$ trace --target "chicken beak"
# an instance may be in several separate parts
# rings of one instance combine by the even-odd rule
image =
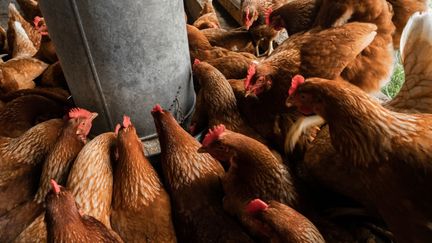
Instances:
[[[98,113],[95,112],[91,113],[91,115],[90,120],[94,120],[98,115]]]
[[[206,148],[202,147],[201,147],[196,151],[199,153],[207,153],[207,152]]]
[[[290,108],[294,106],[294,103],[291,97],[291,96],[287,98],[285,103],[286,107]]]
[[[251,90],[246,90],[245,93],[245,98],[249,97],[250,96],[255,96],[254,92],[252,91],[254,90],[249,89]]]

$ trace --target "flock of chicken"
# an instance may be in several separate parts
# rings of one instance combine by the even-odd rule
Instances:
[[[4,61],[0,68],[0,242],[319,242],[428,242],[432,240],[432,200],[430,192],[432,180],[432,112],[432,14],[423,0],[243,0],[241,7],[244,27],[230,30],[222,29],[211,2],[207,0],[199,17],[192,25],[186,24],[197,102],[190,127],[187,132],[168,111],[157,105],[151,111],[159,138],[161,153],[158,162],[152,164],[147,158],[130,117],[125,116],[114,132],[103,133],[91,140],[87,138],[97,114],[82,108],[73,108],[66,82],[36,0],[18,0],[23,16],[10,3],[8,29],[0,29],[0,46]],[[394,53],[399,48],[405,71],[405,83],[395,99],[383,101],[373,97],[392,72]],[[283,28],[290,36],[277,46],[274,42]],[[194,136],[203,131],[205,135],[200,143]]]

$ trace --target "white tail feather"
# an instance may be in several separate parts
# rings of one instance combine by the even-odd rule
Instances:
[[[405,73],[405,82],[398,94],[395,98],[385,105],[399,111],[404,111],[430,113],[432,112],[432,25],[432,13],[430,10],[422,13],[418,12],[412,15],[405,27],[402,34],[400,43],[401,57]]]
[[[16,57],[28,56],[30,57],[36,54],[37,50],[34,46],[32,42],[24,29],[21,23],[17,21],[14,21],[13,26],[13,28],[15,32],[15,39],[13,45],[13,52],[12,56],[15,58]]]
[[[28,39],[28,35],[27,34],[22,26],[22,24],[20,22],[16,21],[14,21],[14,28],[16,32],[16,34],[23,37],[24,38]]]
[[[414,48],[416,49],[420,47],[416,45],[419,41],[424,40],[431,44],[432,36],[432,15],[431,11],[421,13],[419,12],[414,13],[410,18],[407,23],[402,33],[400,43],[402,60],[403,62],[405,58]]]
[[[9,18],[11,13],[12,12],[18,12],[18,11],[13,3],[10,3],[8,6],[9,14]]]
[[[299,139],[302,134],[306,132],[306,130],[314,126],[316,126],[324,124],[325,122],[323,118],[317,115],[313,115],[315,116],[309,116],[307,117],[303,116],[296,121],[290,128],[285,138],[284,149],[286,154],[292,152]]]

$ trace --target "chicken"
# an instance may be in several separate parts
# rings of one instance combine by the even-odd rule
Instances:
[[[0,127],[4,128],[0,132],[0,136],[11,137],[18,137],[39,122],[53,118],[62,118],[64,111],[63,106],[55,101],[45,97],[37,95],[28,95],[17,98],[8,103],[0,113]]]
[[[12,26],[15,21],[17,21],[21,24],[27,35],[32,42],[37,51],[37,49],[39,49],[41,42],[41,34],[28,22],[24,19],[18,11],[13,3],[10,3],[8,8],[9,12],[9,16],[7,34],[7,42],[9,43],[8,48],[9,46],[9,53],[10,55],[14,52],[13,47],[14,46],[9,44],[14,42],[15,36],[13,31],[12,30]]]
[[[284,144],[285,139],[284,134],[278,136],[275,132],[276,123],[280,118],[282,122],[278,127],[284,127],[284,123],[289,124],[293,122],[291,118],[294,113],[285,107],[285,102],[293,75],[300,73],[309,77],[315,76],[319,77],[338,78],[343,70],[365,47],[369,45],[376,35],[376,25],[360,23],[350,23],[343,26],[320,31],[312,31],[289,37],[282,45],[277,48],[273,54],[257,63],[252,64],[248,71],[248,75],[245,81],[245,96],[258,96],[258,99],[251,97],[238,99],[240,111],[245,117],[246,121],[261,135],[265,138],[279,144]]]
[[[324,0],[318,13],[317,20],[317,25],[323,28],[328,28],[334,26],[340,26],[348,22],[359,22],[372,23],[377,26],[377,34],[371,44],[364,49],[356,59],[345,68],[341,75],[345,79],[370,93],[378,91],[381,86],[390,80],[394,60],[393,55],[392,36],[395,30],[392,20],[391,6],[384,0],[354,0],[350,1],[342,0]]]
[[[431,68],[429,64],[429,60],[432,53],[432,39],[430,35],[432,32],[432,17],[429,12],[428,14],[415,14],[408,23],[402,35],[401,48],[401,56],[405,71],[405,82],[399,94],[392,100],[384,105],[388,109],[410,113],[432,113],[432,97],[429,92],[432,84]],[[347,183],[353,178],[357,178],[363,176],[363,171],[355,170],[346,167],[346,159],[339,154],[332,145],[328,127],[327,125],[319,134],[307,150],[303,161],[300,165],[300,174],[303,179],[315,184],[320,184],[323,186],[359,201],[367,197],[368,192],[364,190],[363,184],[357,183]]]
[[[24,16],[23,16],[28,22],[32,22],[35,17],[37,16],[41,16],[41,12],[39,8],[38,1],[39,0],[16,0],[19,6],[22,11]]]
[[[228,55],[235,56],[241,58],[241,57],[253,60],[257,58],[252,54],[244,52],[236,52],[230,51],[224,48],[218,47],[212,47],[210,43],[204,34],[199,30],[195,27],[191,25],[187,25],[187,31],[189,44],[189,48],[191,60],[199,59],[202,60],[206,60],[223,57]]]
[[[63,126],[63,121],[59,119],[54,119],[39,124],[30,129],[18,138],[0,138],[0,215],[2,215],[22,202],[27,198],[32,196],[35,190],[34,185],[37,184],[37,178],[35,170],[55,144]]]
[[[256,139],[264,143],[266,143],[261,136],[245,123],[237,107],[235,96],[230,85],[221,72],[220,72],[214,67],[207,63],[196,60],[193,66],[194,80],[199,83],[200,89],[197,95],[197,101],[191,123],[191,130],[192,134],[202,131],[205,127],[212,127],[219,124],[224,124],[227,128],[236,132],[241,133]]]
[[[53,180],[51,180],[52,191],[47,196],[45,200],[46,206],[45,220],[47,227],[47,242],[53,243],[56,242],[123,242],[116,239],[106,227],[99,221],[91,216],[81,214],[71,193],[60,186]]]
[[[113,183],[113,179],[112,158],[116,143],[116,135],[110,131],[99,135],[86,144],[77,156],[70,170],[66,186],[70,191],[79,207],[84,213],[95,218],[103,223],[107,228],[111,229],[111,225],[110,221]]]
[[[53,64],[52,64],[46,69],[42,75],[42,77],[40,85],[43,87],[60,87],[66,89],[68,88],[67,84],[61,65],[59,61],[58,61]]]
[[[429,94],[432,84],[431,68],[429,65],[429,60],[432,53],[432,39],[429,34],[432,33],[432,26],[429,21],[432,20],[431,13],[422,15],[416,14],[409,22],[403,33],[403,39],[401,43],[401,57],[405,72],[405,82],[397,96],[383,105],[392,110],[403,112],[418,113],[432,113],[432,98]],[[317,138],[307,151],[303,165],[305,173],[314,173],[313,175],[309,175],[309,177],[319,178],[320,181],[333,189],[341,192],[344,194],[352,190],[352,186],[347,185],[345,190],[345,184],[340,184],[340,176],[347,174],[348,178],[350,177],[348,172],[340,173],[336,176],[328,176],[328,173],[335,175],[340,170],[343,165],[343,161],[331,145],[328,131],[328,127],[322,129]],[[330,168],[326,164],[329,160],[333,165],[338,162],[337,166],[330,167],[333,171],[329,172]],[[320,171],[326,171],[326,173],[321,175]]]
[[[207,152],[220,161],[227,161],[230,165],[228,171],[221,179],[225,195],[223,202],[224,209],[232,215],[236,216],[242,221],[244,225],[250,229],[251,225],[250,215],[245,214],[244,208],[249,201],[257,197],[267,200],[275,200],[288,205],[296,207],[298,203],[298,196],[289,169],[280,161],[276,158],[266,146],[255,140],[244,135],[227,130],[224,125],[219,125],[211,129],[202,142],[202,146],[199,151],[202,152]],[[258,233],[256,232],[251,229],[253,233]]]
[[[35,29],[42,35],[40,47],[35,55],[35,57],[47,63],[52,64],[58,61],[58,56],[57,58],[55,47],[49,36],[48,30],[44,19],[38,16],[36,16],[34,20]]]
[[[390,111],[356,87],[348,83],[316,78],[311,78],[297,87],[287,100],[287,104],[295,105],[301,111],[306,113],[314,112],[321,116],[328,122],[331,142],[335,150],[345,161],[345,166],[353,167],[359,172],[352,174],[352,179],[343,183],[355,183],[361,185],[363,197],[360,202],[367,206],[374,208],[379,212],[399,242],[425,242],[432,237],[432,230],[428,227],[432,212],[429,206],[432,200],[427,192],[431,190],[432,177],[431,152],[429,142],[432,137],[431,122],[432,114],[409,114]],[[402,204],[393,204],[400,201]]]
[[[171,114],[157,105],[152,111],[161,148],[161,162],[164,178],[173,203],[174,221],[176,225],[177,235],[180,242],[253,242],[243,231],[236,221],[229,217],[224,211],[222,207],[222,200],[223,194],[219,178],[224,175],[224,171],[220,163],[207,154],[203,154],[196,152],[200,148],[200,144],[180,126]]]
[[[115,133],[104,133],[87,143],[78,155],[70,171],[67,183],[67,187],[75,198],[76,202],[81,210],[87,215],[91,216],[102,222],[120,242],[121,238],[111,229],[110,219],[111,209],[112,185],[112,177],[110,153],[116,141]],[[37,241],[46,239],[46,234],[43,213],[41,216],[42,210],[41,206],[39,210],[37,206],[41,204],[27,203],[26,207],[37,207],[37,209],[33,211],[29,209],[21,209],[21,212],[25,211],[32,214],[31,217],[24,215],[31,219],[26,219],[29,223],[39,216],[32,226],[27,229],[21,236],[21,242],[25,242],[31,239]],[[13,226],[29,226],[19,222],[7,222],[11,229],[7,228],[8,231],[12,231]],[[8,238],[0,238],[4,242],[9,242]],[[21,230],[18,229],[18,234],[26,227],[21,227]],[[18,216],[15,214],[13,220]],[[2,222],[0,220],[0,228]],[[24,235],[28,232],[28,236]]]
[[[43,167],[38,192],[36,193],[35,200],[40,203],[43,202],[49,190],[50,186],[49,181],[52,179],[66,183],[68,174],[74,160],[87,141],[87,136],[92,128],[92,121],[96,118],[98,114],[93,112],[93,113],[81,108],[74,108],[69,111],[68,117],[69,119],[66,123],[55,145],[48,155]]]
[[[5,93],[22,89],[30,89],[35,87],[34,79],[40,75],[49,65],[37,59],[29,57],[17,57],[0,64],[0,94],[1,92]]]
[[[318,13],[322,0],[294,0],[288,2],[280,7],[276,9],[271,8],[267,9],[265,14],[266,20],[266,24],[269,25],[275,29],[278,30],[285,28],[290,36],[297,33],[309,30],[313,27],[315,19]]]
[[[124,116],[122,128],[118,132],[117,144],[119,157],[117,163],[114,173],[113,195],[111,221],[113,229],[127,242],[141,242],[144,240],[147,242],[176,242],[176,237],[171,217],[171,206],[169,196],[164,189],[156,172],[144,155],[143,146],[129,117]]]
[[[393,11],[393,16],[392,21],[396,28],[396,30],[393,35],[393,45],[395,49],[399,48],[401,34],[410,16],[412,16],[415,12],[422,11],[427,11],[427,0],[403,0],[405,1],[397,0],[386,0],[392,5]]]
[[[50,189],[50,180],[53,179],[60,181],[66,182],[69,171],[74,160],[86,142],[86,137],[89,133],[91,128],[93,119],[97,116],[97,113],[93,113],[81,108],[75,108],[70,111],[68,115],[68,121],[64,123],[64,127],[56,143],[48,155],[43,166],[38,189],[33,201],[26,202],[30,204],[35,203],[43,203],[44,200]],[[42,214],[33,221],[17,238],[16,242],[34,242],[45,241],[46,237],[46,230],[44,222],[44,214]]]
[[[218,28],[218,29],[213,28],[211,29],[207,29],[201,30],[212,46],[217,46],[225,48],[232,51],[239,51],[243,52],[254,53],[254,48],[251,36],[248,31],[244,30],[237,29],[231,30],[226,30]]]
[[[274,201],[270,201],[268,204],[259,199],[254,199],[247,204],[245,211],[253,216],[254,219],[260,222],[260,227],[256,230],[261,232],[268,237],[269,242],[315,243],[324,243],[325,241],[318,229],[305,217],[292,208],[284,204]]]
[[[432,88],[432,67],[430,66],[432,53],[432,14],[430,10],[423,14],[416,13],[408,22],[401,36],[401,59],[403,64],[405,75],[405,82],[398,94],[395,98],[385,105],[393,110],[409,112],[432,113],[432,96],[430,95]]]
[[[247,72],[246,64],[251,62],[257,58],[252,54],[244,52],[236,52],[230,51],[224,48],[218,47],[212,47],[205,35],[193,26],[187,25],[189,44],[190,57],[192,61],[193,60],[197,59],[210,62],[223,73],[225,77],[230,78],[234,78],[243,75]]]
[[[194,51],[203,50],[208,50],[212,49],[212,46],[204,34],[198,29],[195,26],[187,24],[186,26],[188,39],[189,49],[189,51],[193,53]],[[194,60],[194,57],[191,57],[192,60]]]
[[[259,51],[261,43],[265,43],[265,47],[266,51],[263,55],[270,55],[273,50],[273,42],[278,36],[279,32],[273,28],[266,26],[265,21],[265,11],[269,8],[276,8],[282,5],[287,1],[283,0],[241,0],[241,7],[243,27],[250,31],[254,39],[256,47],[256,52],[257,56],[261,56]]]
[[[221,27],[212,3],[213,0],[205,0],[204,3],[203,8],[200,13],[200,15],[196,21],[192,25],[199,29],[215,28],[219,28]]]

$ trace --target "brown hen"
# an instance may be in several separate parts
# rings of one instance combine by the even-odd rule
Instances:
[[[318,13],[322,0],[292,0],[283,5],[278,8],[274,9],[271,8],[266,10],[266,24],[269,25],[277,30],[284,28],[286,29],[289,36],[296,34],[296,33],[306,31],[312,28],[315,22],[316,17]]]
[[[101,222],[91,216],[83,215],[79,210],[72,194],[59,185],[53,180],[51,180],[52,190],[46,197],[45,201],[46,207],[45,219],[47,232],[47,242],[51,243],[60,242],[107,242],[111,243],[123,242],[117,239]]]
[[[28,204],[38,203],[42,203],[50,189],[50,180],[53,179],[60,181],[66,182],[69,171],[76,157],[86,142],[86,140],[91,128],[93,119],[97,116],[97,113],[93,113],[81,108],[78,108],[70,110],[68,120],[64,125],[63,129],[56,143],[45,160],[40,178],[39,187],[34,199],[34,201],[29,201]],[[46,237],[46,229],[44,223],[44,214],[42,214],[31,223],[17,238],[17,242],[24,242],[45,241]]]
[[[77,156],[73,164],[68,177],[66,186],[71,192],[80,208],[84,213],[93,217],[102,222],[107,228],[111,228],[110,220],[112,196],[113,180],[112,159],[116,143],[116,135],[111,132],[107,132],[99,135],[86,144]]]
[[[223,202],[224,209],[231,214],[237,217],[251,230],[251,222],[250,215],[245,214],[244,208],[249,201],[257,197],[267,200],[275,200],[291,206],[298,206],[297,195],[289,169],[282,162],[278,160],[266,146],[255,140],[244,135],[227,130],[222,124],[213,128],[205,137],[202,143],[201,152],[207,152],[220,161],[227,161],[230,165],[227,173],[223,176],[221,180],[225,194]]]
[[[319,27],[326,28],[341,26],[349,22],[356,22],[371,23],[377,26],[377,34],[374,39],[344,70],[341,75],[346,80],[361,88],[367,92],[376,92],[386,82],[390,80],[392,69],[394,52],[393,54],[392,36],[395,30],[392,18],[391,6],[384,0],[327,0],[323,0],[316,20]]]
[[[284,144],[286,132],[278,136],[283,127],[289,127],[297,115],[285,107],[285,102],[291,83],[291,79],[295,74],[302,73],[307,76],[339,78],[343,70],[364,48],[370,44],[376,34],[376,26],[371,24],[355,23],[350,23],[343,26],[320,31],[311,31],[288,38],[282,45],[277,48],[273,54],[250,67],[245,82],[245,95],[250,97],[238,99],[240,111],[245,117],[248,123],[260,134],[265,138],[279,144]]]
[[[173,202],[174,216],[179,242],[253,242],[236,222],[225,213],[222,207],[222,200],[223,194],[219,179],[224,175],[224,171],[220,163],[207,154],[201,154],[196,151],[200,148],[200,143],[197,141],[181,127],[170,113],[157,105],[152,112],[159,137],[159,141],[161,146],[161,161],[163,174],[170,194]]]
[[[201,30],[202,29],[215,28],[219,28],[221,27],[217,16],[212,3],[213,0],[205,0],[204,2],[203,9],[202,9],[198,18],[192,25]]]
[[[117,144],[119,157],[114,172],[113,197],[111,220],[113,229],[127,242],[176,242],[176,237],[171,217],[171,208],[170,199],[163,187],[156,172],[144,155],[143,146],[129,117],[125,116],[123,120],[123,125],[118,134]]]
[[[316,78],[312,78],[298,86],[287,102],[296,106],[301,111],[313,111],[321,116],[328,122],[331,142],[335,150],[345,162],[345,166],[353,167],[357,170],[345,184],[354,183],[359,186],[362,197],[359,201],[369,207],[378,211],[390,228],[399,242],[425,242],[432,237],[432,230],[428,227],[432,212],[429,206],[432,200],[427,192],[431,190],[432,175],[430,140],[432,136],[432,115],[426,114],[415,115],[393,112],[383,107],[375,100],[349,83]]]
[[[246,212],[252,215],[255,220],[259,221],[258,227],[255,231],[259,231],[268,238],[267,241],[276,243],[278,242],[307,243],[324,243],[325,241],[322,235],[312,222],[311,222],[304,216],[292,208],[276,201],[270,201],[268,204],[259,199],[254,199],[248,203],[245,209]]]

